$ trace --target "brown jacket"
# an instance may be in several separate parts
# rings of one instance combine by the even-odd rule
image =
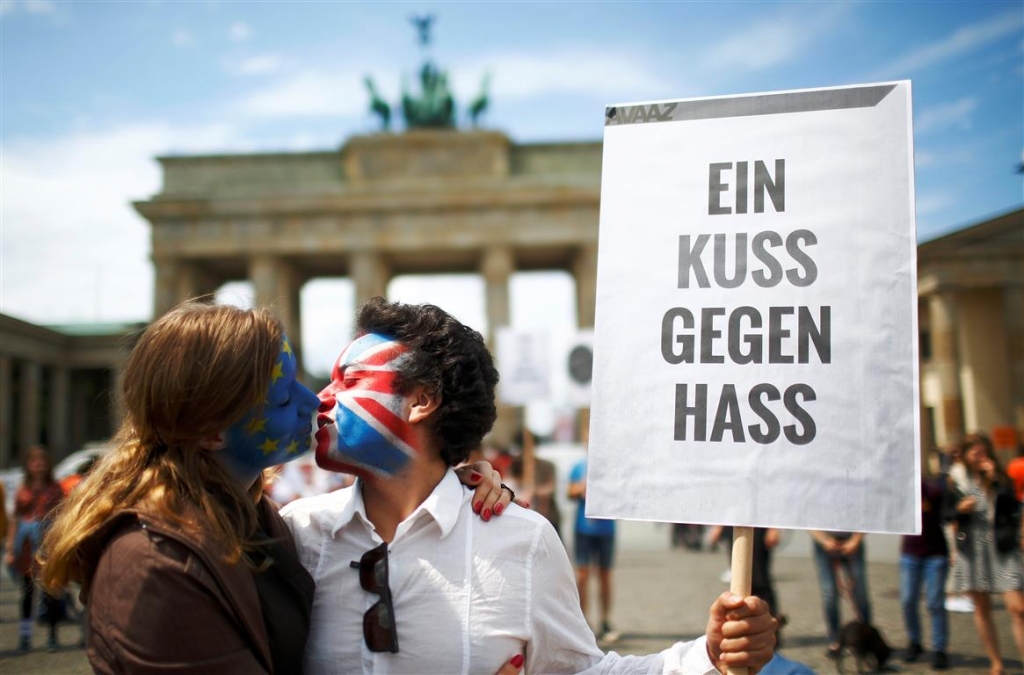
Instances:
[[[85,558],[94,562],[81,595],[87,606],[89,626],[86,651],[94,672],[107,674],[138,673],[210,673],[248,675],[274,672],[270,646],[252,570],[243,562],[231,566],[225,562],[225,549],[209,536],[194,536],[148,513],[131,510],[113,516],[86,548]],[[313,579],[300,567],[290,532],[271,501],[264,497],[257,506],[268,535],[283,541],[285,550],[294,557],[299,578],[295,586],[300,589],[307,618],[312,605]]]

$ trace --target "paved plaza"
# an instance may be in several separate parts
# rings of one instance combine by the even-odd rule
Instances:
[[[678,640],[692,638],[703,633],[709,604],[727,585],[718,580],[726,565],[724,552],[697,552],[668,548],[667,529],[648,528],[639,535],[624,527],[623,549],[617,556],[614,625],[623,634],[615,644],[604,647],[628,654],[641,654],[659,650]],[[811,559],[805,552],[804,534],[794,532],[773,564],[780,604],[791,621],[783,633],[782,653],[791,659],[804,662],[819,673],[836,673],[835,664],[824,657],[826,646],[815,573]],[[55,654],[44,651],[45,629],[36,628],[34,651],[26,655],[17,655],[17,596],[9,577],[3,577],[0,593],[0,672],[4,675],[30,674],[69,675],[90,673],[83,651],[76,646],[80,637],[76,626],[62,626],[60,635],[61,647]],[[896,538],[870,538],[869,583],[876,623],[893,647],[901,648],[905,642],[898,600],[899,581],[897,565],[890,559]],[[950,652],[952,673],[985,674],[989,670],[970,614],[950,613]],[[1012,642],[1009,620],[1000,600],[996,600],[996,620],[1004,656],[1010,673],[1023,672]],[[892,664],[903,673],[929,673],[929,653],[924,654],[920,663],[904,664],[898,657]],[[844,603],[844,620],[850,616],[850,606]],[[927,617],[923,617],[926,639],[927,645]]]

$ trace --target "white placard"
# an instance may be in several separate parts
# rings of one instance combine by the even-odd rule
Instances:
[[[587,515],[678,522],[902,533],[920,530],[916,260],[910,82],[893,83],[608,107],[604,139]]]
[[[547,399],[550,395],[550,374],[548,336],[545,332],[519,332],[507,327],[497,330],[497,361],[500,377],[498,391],[500,400],[505,404],[519,406]]]

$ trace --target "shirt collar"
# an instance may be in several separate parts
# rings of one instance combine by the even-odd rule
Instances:
[[[344,528],[348,525],[357,514],[365,522],[369,524],[362,495],[361,487],[362,479],[357,478],[353,485],[348,488],[351,492],[351,497],[343,506],[339,512],[331,532],[332,539]]]
[[[415,520],[421,513],[426,512],[434,519],[441,531],[441,539],[445,538],[456,525],[461,508],[471,497],[471,493],[464,489],[453,469],[449,467],[442,479],[427,498],[403,523]],[[358,478],[352,488],[352,496],[340,511],[331,532],[332,539],[357,516],[372,530],[373,526],[367,516],[361,488],[362,479]]]
[[[449,467],[445,475],[435,488],[431,494],[410,517],[408,520],[412,520],[421,511],[427,512],[434,519],[441,531],[441,539],[445,538],[451,531],[457,523],[461,508],[470,498],[470,493],[464,489],[453,469]]]

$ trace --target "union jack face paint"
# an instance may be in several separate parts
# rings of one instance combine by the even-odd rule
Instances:
[[[389,337],[377,334],[367,334],[356,339],[345,348],[333,367],[331,383],[319,393],[320,403],[315,455],[318,466],[327,470],[385,477],[397,474],[418,451],[408,418],[409,414],[406,398],[396,393],[397,366],[409,352],[407,347]]]

